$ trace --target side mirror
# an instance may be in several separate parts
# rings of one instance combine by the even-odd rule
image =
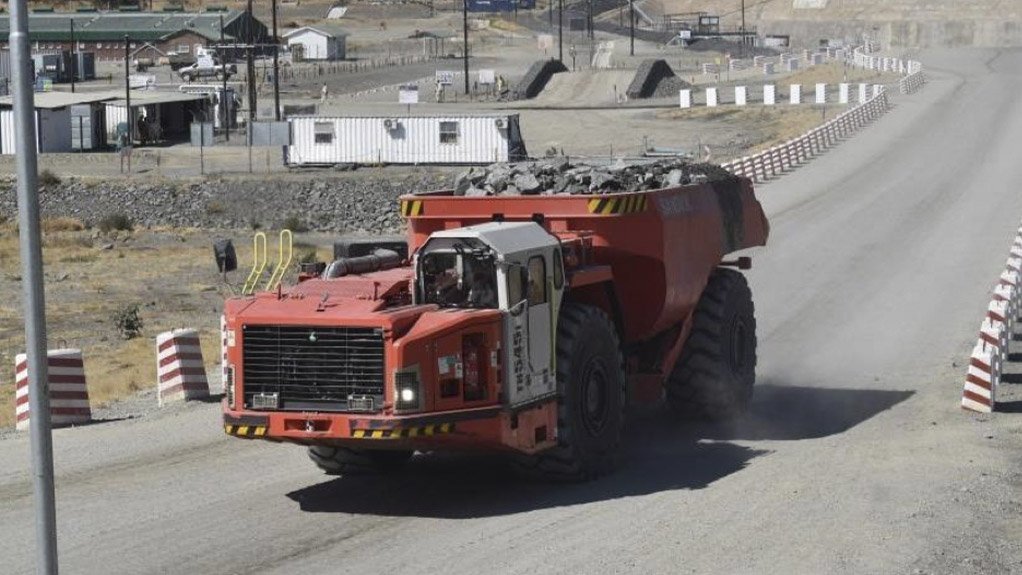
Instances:
[[[219,238],[214,241],[213,245],[214,253],[219,272],[224,274],[236,270],[238,263],[236,251],[230,239]]]

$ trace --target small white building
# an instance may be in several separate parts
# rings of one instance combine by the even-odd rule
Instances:
[[[300,54],[300,60],[343,60],[346,56],[346,39],[349,34],[341,28],[331,24],[318,24],[314,26],[305,26],[284,34],[288,48],[296,56]]]
[[[428,164],[449,165],[484,164],[524,160],[529,156],[521,134],[518,115],[488,115],[484,116],[446,116],[290,117],[291,144],[288,148],[287,164],[294,166],[349,164],[371,165],[376,164]]]

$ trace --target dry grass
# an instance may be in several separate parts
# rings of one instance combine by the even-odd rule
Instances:
[[[745,132],[747,141],[744,146],[730,150],[722,157],[715,153],[714,161],[722,161],[762,150],[798,137],[836,115],[836,110],[810,105],[790,106],[784,105],[775,106],[722,106],[714,108],[703,107],[686,109],[675,109],[659,115],[660,118],[677,121],[690,121],[703,125],[712,122],[738,128]]]
[[[848,67],[840,63],[829,63],[802,69],[782,79],[778,84],[800,84],[804,86],[812,86],[818,83],[835,84],[845,82],[852,83],[863,82],[884,84],[894,82],[899,78],[896,74],[885,74],[853,67]]]
[[[219,317],[223,296],[209,247],[211,237],[198,231],[144,231],[93,240],[89,231],[78,231],[71,221],[45,227],[43,256],[46,281],[48,339],[51,348],[67,346],[83,349],[91,402],[96,407],[156,385],[155,338],[158,333],[178,327],[198,328],[207,366],[212,368],[219,362]],[[0,428],[14,424],[12,375],[14,356],[24,350],[18,239],[12,225],[0,225],[0,296],[0,343],[0,373],[7,373],[0,386]],[[121,339],[114,323],[113,311],[128,304],[139,304],[144,325],[143,336],[127,341]],[[245,263],[251,256],[244,248],[239,255]],[[113,249],[93,247],[113,243]]]
[[[44,218],[41,222],[41,229],[43,234],[51,234],[59,232],[75,232],[84,230],[85,226],[80,220],[66,217],[58,217],[54,218]]]

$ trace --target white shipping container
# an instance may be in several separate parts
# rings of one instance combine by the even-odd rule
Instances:
[[[483,164],[521,160],[528,157],[521,134],[517,115],[499,116],[458,116],[296,117],[290,118],[291,144],[288,148],[288,165],[375,164]]]
[[[38,153],[58,153],[71,151],[71,124],[69,107],[57,109],[37,109],[35,114],[36,128],[36,148]],[[17,152],[17,143],[14,124],[14,115],[12,109],[5,109],[0,112],[0,153],[11,156]]]

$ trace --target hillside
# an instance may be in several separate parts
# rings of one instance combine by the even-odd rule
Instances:
[[[827,37],[839,38],[852,37],[865,31],[874,32],[885,47],[978,45],[983,46],[1022,45],[1022,2],[1015,0],[884,0],[745,0],[747,26],[757,26],[767,34],[789,34],[805,42]],[[703,11],[722,16],[722,26],[737,27],[740,23],[741,0],[650,0],[643,5],[651,15],[672,14]]]

